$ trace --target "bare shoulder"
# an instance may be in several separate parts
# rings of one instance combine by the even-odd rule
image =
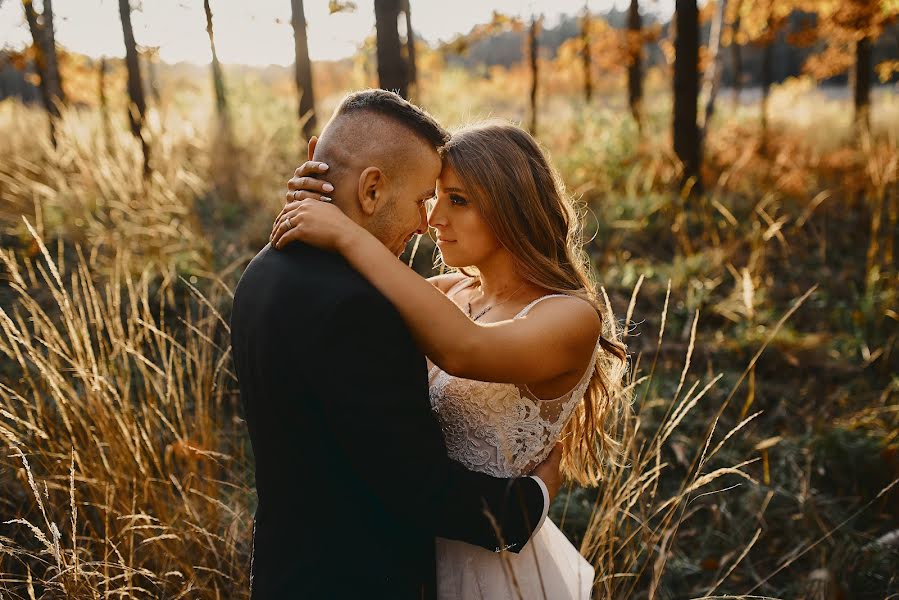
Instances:
[[[467,276],[459,272],[455,272],[453,273],[449,273],[428,278],[427,280],[445,294],[448,293],[451,288],[462,280],[467,279]]]
[[[574,296],[560,297],[547,298],[538,303],[529,311],[528,316],[541,327],[550,328],[570,340],[571,344],[578,347],[583,346],[593,347],[601,332],[601,319],[596,309],[590,302]]]

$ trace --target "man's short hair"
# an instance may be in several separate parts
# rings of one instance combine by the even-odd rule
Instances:
[[[335,111],[333,117],[357,112],[368,111],[377,113],[385,116],[408,129],[420,137],[439,151],[450,140],[450,134],[427,112],[404,99],[396,93],[380,89],[368,89],[348,94]]]

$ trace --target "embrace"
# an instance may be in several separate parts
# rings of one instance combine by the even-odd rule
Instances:
[[[531,136],[513,125],[491,122],[470,126],[450,135],[430,115],[391,92],[370,89],[346,96],[288,185],[287,204],[275,221],[271,241],[246,268],[234,296],[231,343],[256,465],[257,507],[255,516],[251,581],[253,600],[306,598],[585,599],[591,596],[594,570],[546,515],[564,477],[583,485],[598,485],[604,462],[616,453],[615,424],[622,407],[621,383],[626,357],[623,345],[608,336],[581,246],[577,216],[545,154]],[[434,229],[441,261],[452,272],[424,280],[398,259],[410,239]]]

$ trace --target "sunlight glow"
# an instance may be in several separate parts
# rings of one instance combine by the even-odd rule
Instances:
[[[294,51],[289,0],[256,0],[252,3],[233,0],[211,0],[217,51],[222,62],[255,65],[287,65],[293,63]],[[132,21],[138,45],[158,46],[161,59],[171,63],[182,61],[206,64],[211,57],[202,0],[145,0],[134,3]],[[493,11],[525,17],[535,12],[545,15],[550,27],[564,14],[576,14],[583,10],[585,0],[499,0],[488,3],[478,0],[411,0],[411,15],[416,34],[430,42],[446,40],[490,19]],[[54,5],[57,40],[63,47],[91,56],[123,56],[124,50],[117,0],[79,0]],[[360,44],[374,30],[374,14],[371,0],[359,0],[355,12],[329,15],[326,0],[306,0],[305,5],[310,57],[314,60],[334,60],[353,55]],[[21,48],[31,42],[20,2],[7,1],[0,5],[0,37],[6,47]],[[588,3],[592,11],[605,11],[614,5],[620,10],[626,8],[628,0],[593,0]],[[657,0],[649,3],[654,12],[662,12],[670,0]]]

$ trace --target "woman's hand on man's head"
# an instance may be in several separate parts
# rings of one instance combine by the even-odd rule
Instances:
[[[277,216],[274,222],[270,236],[270,241],[274,243],[277,229],[282,222],[288,207],[306,199],[328,202],[332,201],[330,194],[334,188],[332,184],[324,180],[318,178],[328,171],[329,166],[325,163],[309,160],[299,167],[287,184],[288,190],[285,194],[285,201],[286,205]]]

